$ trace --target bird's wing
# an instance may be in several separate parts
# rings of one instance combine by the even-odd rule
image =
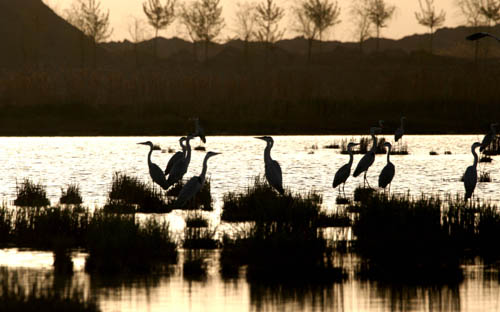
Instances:
[[[187,163],[186,159],[182,159],[182,160],[177,161],[173,166],[169,173],[167,181],[169,186],[173,185],[174,184],[178,181],[183,178],[184,175],[187,171]]]
[[[383,169],[380,174],[379,177],[379,187],[384,188],[389,184],[391,183],[393,178],[395,174],[395,168],[393,164],[392,163],[388,163]]]
[[[342,183],[343,183],[348,179],[350,172],[350,168],[349,164],[346,164],[339,168],[334,177],[333,184],[333,188],[335,188]]]
[[[149,168],[150,174],[153,181],[159,185],[164,189],[168,188],[167,187],[167,181],[164,174],[163,170],[157,165],[153,163],[152,162]]]
[[[180,192],[177,199],[176,204],[181,207],[188,201],[194,197],[199,191],[200,190],[202,185],[199,177],[195,176],[190,179],[183,187]]]
[[[485,32],[479,32],[472,34],[466,37],[467,40],[473,41],[481,39],[485,37],[491,37],[499,41],[500,41],[497,37],[492,35],[492,34]]]
[[[493,140],[493,133],[489,132],[489,133],[485,135],[481,143],[480,149],[480,153],[481,152],[488,147]]]
[[[356,177],[360,175],[361,173],[365,171],[373,164],[375,156],[373,152],[369,151],[361,158],[357,165],[353,174],[354,177]]]
[[[465,196],[466,199],[471,197],[477,183],[477,169],[473,166],[469,166],[466,170],[464,176],[464,185],[466,193]]]
[[[402,128],[398,128],[395,133],[395,141],[397,142],[403,135],[403,130]]]
[[[176,162],[183,159],[183,152],[176,152],[169,160],[166,167],[165,171],[165,175],[168,175],[170,172],[172,168]]]
[[[280,166],[278,162],[274,160],[268,163],[270,164],[266,164],[266,177],[269,183],[281,193],[283,193],[282,178],[282,172]]]

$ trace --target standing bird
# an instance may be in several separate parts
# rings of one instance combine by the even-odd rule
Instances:
[[[282,184],[282,172],[280,166],[278,162],[272,159],[270,153],[273,146],[274,142],[273,138],[269,136],[264,136],[260,137],[254,137],[257,139],[263,140],[267,142],[266,147],[264,151],[265,175],[268,182],[271,186],[277,190],[280,194],[284,194],[284,190]]]
[[[486,32],[479,32],[472,34],[466,37],[467,40],[471,41],[475,41],[481,39],[485,37],[490,37],[500,42],[500,38],[499,38],[496,36]]]
[[[205,145],[206,142],[205,132],[204,130],[201,126],[199,122],[199,118],[197,117],[193,118],[193,119],[195,122],[195,132],[194,136],[196,137],[197,135]]]
[[[359,143],[349,143],[347,147],[350,158],[349,157],[349,162],[341,167],[336,173],[334,177],[333,184],[333,188],[335,188],[341,184],[343,184],[342,190],[345,198],[345,191],[344,189],[346,180],[347,180],[350,174],[352,165],[353,163],[353,156],[352,147],[359,145]],[[340,193],[340,188],[339,191]]]
[[[186,153],[184,158],[174,163],[169,173],[166,186],[167,186],[167,189],[183,178],[184,174],[187,172],[189,165],[191,157],[191,151],[190,140],[194,138],[192,135],[188,135],[185,141],[186,143]]]
[[[377,145],[377,139],[375,135],[375,131],[380,132],[382,128],[378,127],[372,127],[370,130],[370,134],[372,138],[373,142],[371,150],[366,153],[361,159],[358,163],[353,174],[353,177],[357,177],[362,173],[364,172],[364,185],[367,184],[369,188],[370,186],[366,178],[366,175],[369,168],[373,163],[375,159],[375,153]]]
[[[379,187],[383,188],[385,189],[389,184],[389,192],[390,190],[390,185],[395,174],[395,166],[390,161],[390,154],[392,146],[389,142],[385,142],[384,145],[387,149],[387,163],[380,173],[378,183]]]
[[[407,118],[403,116],[402,118],[401,116],[401,126],[396,130],[395,135],[395,142],[398,142],[399,139],[403,139],[402,138],[404,134],[404,122],[406,119]]]
[[[163,170],[157,165],[151,161],[151,157],[153,150],[159,150],[159,148],[153,145],[152,141],[148,141],[146,142],[138,143],[138,144],[150,146],[150,150],[148,156],[148,162],[149,172],[151,177],[153,181],[154,182],[159,185],[165,190],[168,188],[167,185],[167,181],[164,174]]]
[[[203,168],[201,174],[197,176],[192,177],[183,187],[180,192],[175,203],[176,207],[181,207],[185,205],[187,201],[193,198],[202,188],[205,182],[205,178],[207,170],[207,163],[209,158],[216,155],[221,154],[214,152],[207,152],[203,162]]]
[[[463,177],[465,190],[465,200],[468,200],[472,195],[474,191],[475,187],[477,183],[477,172],[478,156],[475,150],[476,148],[481,146],[481,143],[477,142],[474,142],[471,147],[471,151],[474,157],[474,162],[472,166],[467,167]]]
[[[483,138],[480,148],[480,152],[483,152],[493,141],[496,137],[496,128],[498,125],[498,123],[494,123],[490,124],[490,130]]]
[[[174,154],[169,160],[166,167],[165,171],[165,175],[168,175],[170,172],[175,163],[185,158],[186,156],[186,147],[183,143],[185,140],[186,142],[186,137],[181,137],[179,140],[179,141],[182,151],[179,151]]]

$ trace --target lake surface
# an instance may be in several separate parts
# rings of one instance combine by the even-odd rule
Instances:
[[[354,273],[359,259],[351,255],[344,255],[341,259],[350,276],[343,283],[312,287],[265,286],[248,283],[243,272],[238,279],[224,280],[219,273],[217,251],[205,252],[209,263],[207,278],[200,280],[189,280],[182,276],[182,252],[177,266],[167,275],[132,276],[109,278],[91,276],[83,272],[85,253],[73,252],[76,273],[70,278],[55,278],[52,274],[53,253],[12,249],[0,249],[0,265],[3,277],[15,274],[23,281],[36,281],[48,287],[57,287],[63,290],[80,289],[84,294],[97,300],[103,311],[401,311],[500,311],[500,287],[498,271],[484,265],[477,259],[464,264],[465,280],[456,285],[424,287],[401,285],[389,285],[359,280]],[[16,196],[16,184],[27,178],[46,185],[49,198],[54,205],[68,183],[79,183],[85,206],[100,207],[105,203],[114,171],[120,171],[150,182],[146,159],[149,148],[135,143],[150,140],[164,148],[179,149],[177,137],[115,137],[0,138],[1,183],[0,194],[4,202],[12,203]],[[404,143],[408,144],[410,156],[390,156],[397,171],[390,191],[397,193],[425,194],[463,194],[463,183],[458,180],[473,160],[470,150],[472,143],[483,139],[478,135],[463,136],[404,136]],[[348,155],[340,155],[339,150],[323,149],[325,145],[345,139],[356,141],[360,136],[276,136],[271,156],[281,164],[284,186],[296,192],[306,192],[314,188],[322,194],[324,209],[334,209],[337,192],[330,187],[336,170],[348,161]],[[210,159],[208,168],[216,210],[211,212],[212,226],[218,225],[223,193],[244,190],[254,177],[264,172],[263,153],[265,142],[249,137],[208,137],[206,149],[223,153]],[[479,169],[491,173],[492,183],[478,183],[475,195],[484,200],[500,200],[500,170],[495,158],[491,164],[481,164]],[[368,174],[369,183],[376,187],[379,173],[386,162],[386,156],[378,155]],[[187,177],[200,174],[204,152],[194,151]],[[180,230],[184,225],[182,213],[173,211],[168,217],[174,228]],[[163,168],[172,154],[154,152],[152,160]],[[345,189],[349,195],[363,181],[362,177],[350,177]],[[355,155],[354,168],[362,155]],[[431,150],[438,152],[440,156],[429,156]],[[385,136],[391,143],[394,136]],[[452,155],[444,155],[444,151],[450,151]],[[198,145],[198,138],[192,145]]]

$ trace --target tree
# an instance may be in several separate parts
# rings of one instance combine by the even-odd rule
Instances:
[[[500,19],[500,1],[498,0],[481,0],[481,4],[480,9],[481,15],[485,18],[487,22],[490,27],[497,23]]]
[[[80,65],[82,69],[85,65],[85,32],[86,34],[85,27],[85,21],[83,13],[81,9],[82,7],[82,2],[83,1],[79,0],[72,3],[70,7],[64,11],[63,15],[66,20],[72,25],[80,31]]]
[[[419,0],[420,12],[415,12],[415,16],[419,24],[426,27],[429,27],[430,31],[430,52],[432,55],[433,49],[433,41],[434,29],[438,27],[442,26],[445,20],[446,16],[445,12],[443,10],[438,14],[435,9],[434,4],[434,0],[425,0],[425,8],[422,4],[423,1]]]
[[[138,43],[139,43],[145,40],[146,36],[146,30],[144,24],[142,20],[135,17],[132,17],[131,21],[128,27],[128,31],[131,39],[131,41],[134,45],[135,65],[137,69],[139,67],[138,50]]]
[[[372,36],[372,25],[369,16],[367,8],[368,0],[360,0],[353,3],[350,9],[350,14],[352,17],[352,21],[354,25],[354,32],[355,36],[359,43],[360,51],[363,51],[363,42]]]
[[[83,2],[81,7],[84,19],[84,27],[86,35],[92,40],[94,53],[94,67],[96,67],[97,61],[97,44],[105,40],[110,37],[113,31],[110,27],[109,16],[109,9],[107,13],[101,12],[100,3],[95,0],[87,0]]]
[[[321,45],[323,33],[329,28],[341,22],[339,18],[341,10],[336,0],[331,1],[329,0],[302,0],[297,8],[294,9],[299,27],[297,30],[308,39],[308,60],[310,60],[311,54],[312,44],[315,39],[319,39]]]
[[[280,21],[284,16],[284,9],[278,6],[271,0],[266,0],[256,6],[256,22],[258,30],[255,33],[256,38],[260,41],[268,45],[272,44],[281,39],[284,33],[284,30],[280,30],[278,25]]]
[[[367,10],[368,17],[371,22],[375,27],[376,31],[376,36],[377,40],[376,43],[376,50],[379,51],[380,32],[381,28],[387,27],[387,21],[392,18],[395,11],[395,6],[388,5],[382,0],[369,0]]]
[[[154,28],[155,32],[153,47],[154,53],[155,58],[157,58],[157,48],[158,34],[160,30],[165,29],[175,20],[176,14],[176,0],[166,0],[164,7],[159,0],[148,0],[143,3],[143,10],[147,18],[149,24]]]
[[[249,60],[248,59],[248,50],[249,42],[255,38],[254,34],[256,18],[256,7],[255,3],[251,3],[245,2],[244,3],[238,2],[237,5],[237,9],[235,15],[235,21],[236,27],[235,32],[238,38],[244,42],[244,49],[245,61]]]
[[[222,15],[222,8],[220,5],[220,0],[197,0],[182,8],[181,18],[189,33],[195,45],[196,41],[203,41],[205,48],[205,60],[208,60],[208,49],[209,45],[220,33],[225,24]]]
[[[458,0],[457,3],[460,9],[466,20],[466,24],[473,27],[475,32],[477,32],[479,27],[484,24],[484,18],[481,11],[481,0]],[[473,44],[474,44],[474,62],[477,63],[478,53],[480,40],[476,40]]]

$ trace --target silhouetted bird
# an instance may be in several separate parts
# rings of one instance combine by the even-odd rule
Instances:
[[[366,153],[361,159],[358,163],[353,174],[353,177],[358,177],[360,174],[364,172],[364,185],[367,184],[370,188],[370,186],[366,178],[366,175],[369,168],[373,163],[375,159],[375,153],[377,145],[377,139],[375,135],[375,132],[380,132],[382,128],[376,127],[372,127],[370,130],[370,134],[372,138],[372,142],[373,141],[371,150]]]
[[[154,182],[159,185],[165,190],[168,188],[166,179],[163,170],[157,165],[151,161],[151,157],[153,150],[160,150],[160,148],[153,145],[154,144],[150,141],[146,141],[148,142],[137,143],[142,145],[146,145],[150,147],[150,150],[148,156],[148,162],[149,172],[151,177],[153,181]]]
[[[481,146],[481,143],[477,142],[474,142],[471,147],[471,151],[474,157],[474,164],[468,167],[467,168],[463,177],[465,190],[465,200],[471,198],[477,183],[477,172],[478,156],[475,150],[476,148]]]
[[[467,40],[474,41],[481,39],[485,37],[489,37],[493,38],[498,41],[500,42],[500,38],[497,37],[489,33],[485,32],[478,32],[473,34],[472,34],[466,37]]]
[[[175,163],[185,158],[186,156],[186,146],[182,143],[186,141],[186,137],[181,137],[179,140],[179,141],[182,151],[179,151],[174,154],[169,160],[166,167],[165,171],[165,175],[168,175],[170,172]]]
[[[188,135],[186,139],[186,153],[184,158],[179,160],[175,162],[170,171],[168,176],[167,183],[167,188],[169,188],[170,187],[183,178],[184,174],[187,172],[189,165],[191,157],[191,151],[190,140],[194,138],[193,137],[192,135]]]
[[[402,138],[404,134],[404,122],[406,119],[407,118],[403,116],[400,121],[401,123],[400,127],[396,130],[395,135],[395,142],[398,142],[399,139],[403,139]]]
[[[214,152],[208,152],[205,157],[203,163],[203,168],[201,174],[197,176],[192,177],[183,187],[180,192],[175,203],[176,207],[181,207],[185,205],[187,201],[193,198],[202,188],[205,182],[205,178],[207,170],[207,163],[209,158],[216,155],[221,154]]]
[[[203,143],[206,143],[205,131],[204,130],[201,126],[199,122],[199,118],[197,117],[193,118],[193,119],[195,122],[195,132],[194,136],[196,137],[197,136],[200,138]]]
[[[490,130],[483,138],[480,148],[480,152],[483,152],[493,141],[496,137],[496,128],[498,125],[498,123],[494,123],[490,124]]]
[[[378,183],[379,187],[384,188],[384,189],[391,183],[393,178],[395,174],[395,167],[390,161],[390,154],[392,146],[389,142],[385,142],[384,145],[387,149],[387,163],[380,173]],[[390,187],[389,185],[389,189],[390,191]]]
[[[282,184],[282,172],[280,166],[278,162],[272,159],[270,153],[273,146],[274,142],[273,138],[268,136],[261,137],[256,137],[256,139],[264,140],[267,144],[264,153],[265,171],[265,175],[267,180],[269,184],[277,190],[280,194],[284,194],[284,190]]]
[[[341,184],[343,184],[342,190],[345,198],[345,191],[344,189],[346,180],[347,180],[350,174],[352,165],[353,163],[353,156],[352,147],[353,147],[360,144],[358,143],[349,143],[347,147],[350,158],[348,163],[339,168],[334,177],[333,184],[333,188],[335,188]]]

